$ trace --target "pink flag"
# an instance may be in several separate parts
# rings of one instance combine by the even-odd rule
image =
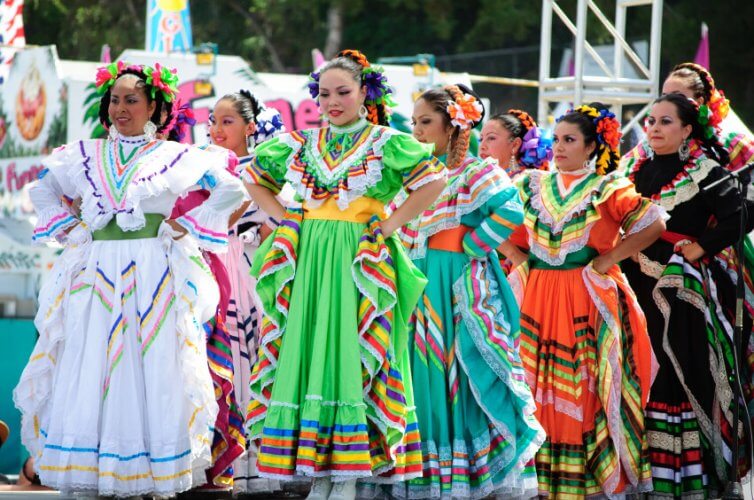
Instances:
[[[109,45],[107,44],[103,44],[101,48],[100,62],[108,64],[112,62],[111,57],[111,49]]]
[[[312,58],[313,68],[315,71],[326,62],[325,57],[319,49],[312,49]]]
[[[694,58],[694,62],[706,68],[710,68],[709,38],[709,31],[708,27],[706,23],[702,23],[701,30],[701,38]]]

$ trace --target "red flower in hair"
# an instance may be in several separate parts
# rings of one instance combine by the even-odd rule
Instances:
[[[611,149],[616,150],[619,146],[621,135],[620,126],[617,120],[609,118],[602,118],[597,125],[597,133],[601,135],[605,143],[609,145]]]

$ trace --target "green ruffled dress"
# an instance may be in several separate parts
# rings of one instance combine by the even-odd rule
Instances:
[[[284,479],[299,475],[341,478],[371,477],[390,471],[392,481],[421,476],[421,457],[408,361],[407,324],[427,281],[411,262],[396,237],[384,238],[379,225],[386,205],[402,188],[410,191],[445,176],[443,165],[431,156],[431,146],[422,145],[408,135],[361,120],[348,128],[330,127],[298,131],[282,135],[260,145],[242,177],[277,193],[286,181],[296,190],[300,207],[289,208],[277,231],[258,249],[252,271],[258,278],[257,290],[263,309],[260,347],[251,382],[252,397],[247,418],[251,438],[260,440],[258,463],[259,475]]]

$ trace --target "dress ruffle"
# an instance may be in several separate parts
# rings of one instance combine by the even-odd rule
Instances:
[[[274,235],[259,248],[252,274],[258,274],[257,290],[264,311],[258,360],[252,373],[251,386],[252,399],[246,412],[251,439],[262,438],[263,424],[269,413],[273,412],[303,434],[313,433],[322,434],[317,440],[329,439],[328,434],[368,433],[372,467],[365,471],[342,471],[343,475],[370,476],[398,468],[403,470],[401,477],[408,478],[421,474],[420,465],[413,473],[406,465],[417,461],[408,455],[415,447],[407,440],[418,439],[418,435],[410,430],[413,409],[406,405],[406,389],[400,372],[395,365],[404,354],[402,347],[406,345],[408,318],[425,283],[394,240],[382,237],[378,218],[374,217],[364,229],[351,268],[353,280],[361,294],[357,320],[362,371],[363,407],[331,406],[329,402],[308,401],[300,408],[290,408],[286,405],[271,404],[271,393],[283,336],[286,328],[292,282],[296,272],[298,243],[303,217],[302,209],[290,208]],[[305,464],[299,459],[295,471],[309,475],[330,475],[330,471],[320,470],[318,463]],[[364,428],[341,429],[337,419],[343,419],[343,412],[356,412],[345,420],[351,422],[364,422]],[[312,445],[301,437],[284,446],[288,449],[298,448],[298,455],[306,455],[300,450]],[[262,473],[268,477],[285,477],[294,474],[281,469],[276,473]],[[328,465],[337,476],[337,460],[333,458],[334,463]],[[305,428],[315,422],[316,426],[310,430]]]
[[[65,491],[96,491],[102,495],[126,496],[152,493],[162,495],[171,495],[204,483],[205,469],[211,465],[210,434],[218,411],[206,362],[204,331],[201,325],[214,314],[218,298],[217,287],[195,244],[187,238],[174,242],[167,226],[162,225],[158,237],[169,264],[168,281],[172,281],[172,293],[162,297],[174,296],[171,313],[175,316],[175,331],[181,377],[191,417],[186,432],[190,446],[188,451],[165,462],[143,458],[112,459],[119,449],[101,449],[84,450],[86,467],[71,463],[71,451],[61,447],[59,443],[47,443],[47,430],[51,420],[64,417],[50,412],[54,384],[64,368],[60,363],[67,349],[68,337],[79,332],[66,332],[67,314],[77,314],[67,306],[72,295],[93,288],[101,278],[91,243],[68,247],[56,262],[50,280],[40,294],[40,307],[34,323],[41,336],[14,392],[14,402],[22,414],[21,440],[35,458],[43,484]],[[123,335],[114,335],[107,353],[118,352],[123,341]],[[140,318],[144,322],[161,321],[156,314]],[[142,345],[145,353],[149,348],[152,338],[145,338]],[[109,375],[102,375],[105,382],[104,397],[107,397]],[[112,370],[119,360],[115,358],[110,364]],[[139,286],[135,279],[129,290]],[[146,442],[158,447],[163,444]]]

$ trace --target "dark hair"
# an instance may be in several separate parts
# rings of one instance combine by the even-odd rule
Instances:
[[[597,158],[597,164],[598,172],[606,174],[616,169],[620,161],[620,157],[617,148],[612,148],[604,139],[600,140],[599,134],[596,121],[597,115],[591,117],[584,108],[593,108],[598,113],[609,112],[608,107],[599,102],[593,102],[586,106],[582,106],[570,111],[557,120],[560,122],[564,122],[577,125],[584,138],[585,145],[595,144],[595,148],[590,154],[589,159]]]
[[[156,92],[155,97],[151,96],[146,83],[147,76],[143,71],[134,67],[129,67],[120,73],[116,81],[127,75],[135,76],[138,80],[136,87],[144,90],[148,103],[156,102],[156,107],[150,119],[157,127],[157,133],[163,132],[171,121],[172,115],[172,103],[165,101],[162,92]],[[110,104],[112,85],[103,95],[100,101],[99,114],[99,121],[107,130],[112,124],[109,117],[109,106]],[[163,122],[163,109],[165,112],[165,117]]]
[[[509,109],[505,113],[501,113],[491,116],[489,120],[494,120],[501,124],[510,134],[512,138],[518,138],[523,140],[529,130],[537,125],[533,118],[525,111],[514,109]],[[519,148],[516,156],[519,161],[524,152],[523,148]]]
[[[700,65],[693,63],[683,63],[675,66],[666,79],[674,78],[684,80],[687,86],[693,93],[694,99],[703,100],[703,103],[709,103],[714,89],[714,81],[708,71]]]
[[[654,100],[652,105],[663,102],[669,102],[675,106],[678,116],[684,126],[689,125],[693,126],[689,138],[695,140],[700,146],[702,150],[708,158],[713,159],[721,165],[727,165],[729,161],[729,153],[721,143],[716,133],[711,137],[707,137],[704,127],[698,121],[699,109],[696,103],[680,93],[675,92],[673,93],[665,94]]]
[[[363,74],[363,68],[371,66],[365,55],[358,51],[354,50],[345,50],[338,53],[336,57],[325,64],[318,72],[319,76],[332,69],[340,69],[350,74],[354,81],[358,83],[360,88],[364,85]],[[388,113],[383,103],[375,104],[364,104],[367,109],[367,120],[375,124],[386,126],[390,123]]]
[[[233,106],[235,110],[242,118],[246,124],[255,123],[262,109],[262,106],[256,97],[247,90],[240,90],[240,91],[224,95],[218,102],[225,100],[230,102]]]
[[[433,110],[441,114],[443,118],[443,123],[446,127],[451,125],[451,118],[447,111],[448,101],[455,101],[463,94],[468,94],[474,97],[482,107],[481,117],[473,123],[471,128],[463,130],[458,127],[454,127],[449,146],[449,151],[447,157],[447,167],[452,170],[460,165],[468,152],[471,129],[479,125],[483,120],[486,112],[483,104],[479,96],[472,90],[468,87],[462,84],[456,84],[438,88],[430,89],[424,92],[419,98],[429,104]]]

